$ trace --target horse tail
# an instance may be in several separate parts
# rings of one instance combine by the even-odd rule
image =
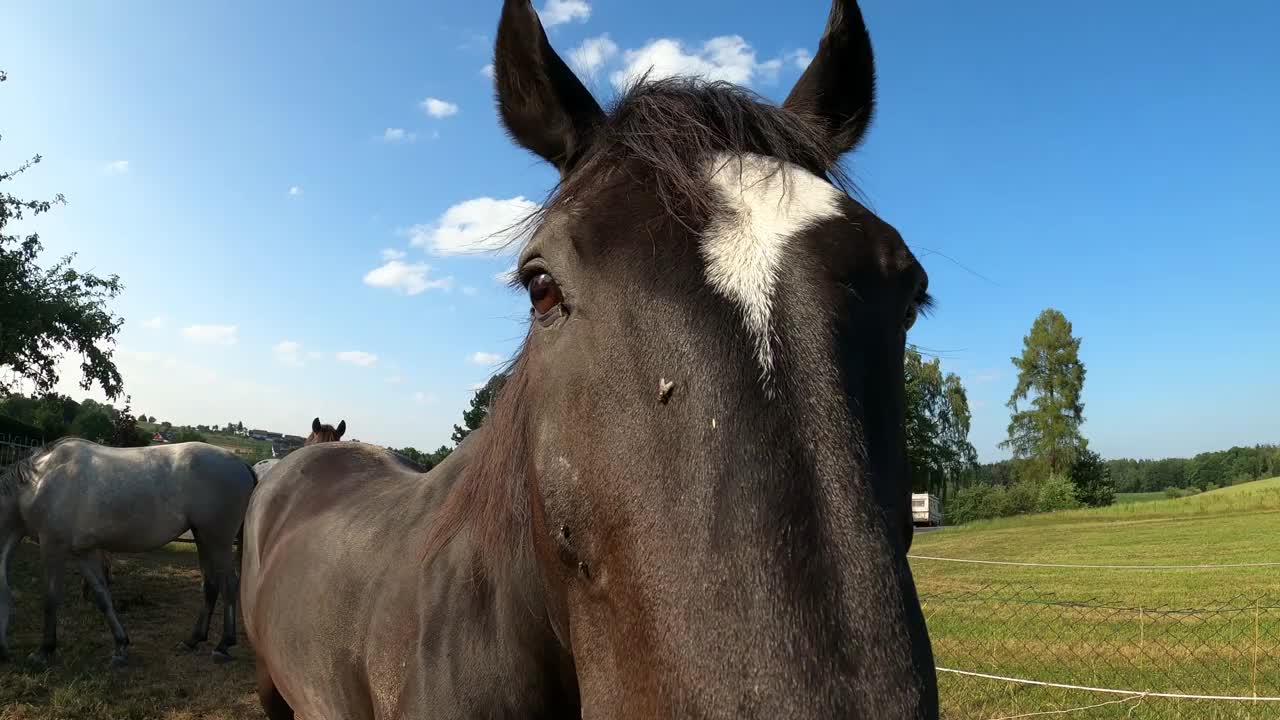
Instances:
[[[236,538],[236,561],[238,567],[243,568],[244,536],[244,520],[243,517]],[[252,465],[245,463],[251,478],[253,488],[255,489],[259,483],[259,479],[257,474]]]

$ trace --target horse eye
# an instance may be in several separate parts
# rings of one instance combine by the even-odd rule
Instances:
[[[561,303],[563,299],[559,286],[551,275],[547,273],[540,273],[532,278],[528,284],[528,290],[532,306],[535,312],[540,315],[545,315]]]
[[[914,325],[918,318],[919,312],[918,305],[912,304],[909,309],[906,317],[904,320],[904,330],[909,331]]]

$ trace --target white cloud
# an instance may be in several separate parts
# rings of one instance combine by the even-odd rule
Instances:
[[[273,346],[273,354],[279,364],[291,367],[303,367],[304,363],[301,358],[300,353],[302,347],[301,343],[290,341],[283,341]]]
[[[360,367],[372,367],[377,364],[378,356],[371,353],[360,351],[344,351],[336,354],[336,358],[340,362]]]
[[[757,82],[768,83],[776,82],[782,68],[788,63],[800,65],[802,52],[807,66],[808,52],[801,50],[793,51],[777,58],[760,61],[754,48],[741,36],[731,35],[712,38],[698,47],[687,47],[678,40],[667,38],[654,39],[639,49],[629,49],[622,54],[623,67],[611,74],[611,81],[619,89],[629,86],[647,74],[649,81],[677,76],[692,76],[714,81],[724,81],[746,86]]]
[[[158,315],[147,320],[142,323],[143,327],[152,330],[161,330],[166,328],[169,320],[167,316],[163,315]]]
[[[515,251],[526,238],[529,227],[524,222],[539,206],[523,196],[503,200],[485,197],[468,200],[448,209],[434,224],[413,226],[407,232],[413,246],[425,248],[438,255],[455,255],[499,252],[505,250]]]
[[[478,293],[478,289],[474,287],[469,286],[465,286],[460,289],[464,295],[470,296],[474,296]]]
[[[386,378],[386,382],[390,384],[396,385],[400,384],[403,380],[402,376],[398,373],[394,373]]]
[[[182,330],[183,336],[194,343],[229,346],[238,343],[238,327],[233,325],[191,325]]]
[[[406,257],[406,253],[400,250],[387,248],[381,251],[381,256],[384,261],[401,260]]]
[[[481,70],[481,74],[485,76],[490,79],[494,79],[496,77],[494,63],[489,63],[484,66]]]
[[[498,364],[502,360],[501,356],[494,353],[482,352],[475,352],[469,358],[469,362],[476,365],[485,366],[490,366]]]
[[[453,282],[452,277],[437,279],[427,279],[431,268],[427,263],[407,263],[401,260],[393,259],[367,273],[363,279],[364,283],[372,287],[391,289],[406,295],[413,296],[432,289],[451,289]]]
[[[808,49],[800,48],[785,54],[784,59],[793,65],[798,70],[803,71],[807,69],[813,58],[812,54]]]
[[[288,195],[295,197],[303,195],[303,190],[298,186],[291,186],[288,191]]]
[[[399,143],[406,142],[411,143],[415,141],[417,137],[416,133],[407,131],[402,128],[386,128],[382,136],[383,142],[390,143]]]
[[[112,175],[120,175],[127,174],[130,168],[130,164],[128,160],[117,160],[109,163],[104,167],[104,173]]]
[[[420,405],[434,405],[438,400],[437,395],[430,393],[425,393],[420,391],[413,394],[413,398],[416,403]]]
[[[585,76],[593,76],[606,64],[619,54],[619,46],[606,34],[596,37],[587,39],[578,47],[570,51],[569,60],[574,69]]]
[[[591,5],[585,0],[548,0],[539,15],[542,24],[546,27],[552,27],[571,22],[585,23],[591,16]]]
[[[320,351],[307,351],[307,358],[310,360],[319,360],[323,358],[325,354]]]
[[[436,118],[446,118],[458,114],[460,109],[457,104],[432,97],[428,97],[419,104],[427,115]]]

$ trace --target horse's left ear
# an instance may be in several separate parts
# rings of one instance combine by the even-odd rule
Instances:
[[[336,429],[336,438],[339,439],[345,434],[346,428],[345,420],[342,420]]]
[[[815,56],[782,105],[815,116],[823,124],[841,156],[859,144],[871,121],[875,99],[875,79],[874,56],[868,32],[856,0],[834,0],[827,26]]]
[[[592,95],[552,48],[530,0],[505,0],[496,40],[494,67],[498,109],[504,126],[516,142],[550,162],[565,174],[589,143],[595,129],[606,116]]]
[[[318,433],[322,431],[322,426],[319,418],[317,417],[313,419],[312,430],[313,433]]]

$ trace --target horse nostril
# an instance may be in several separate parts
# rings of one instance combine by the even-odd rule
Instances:
[[[560,529],[560,533],[561,537],[565,540],[569,540],[571,535],[571,531],[567,525],[563,525]]]
[[[590,572],[588,566],[585,562],[578,562],[578,570],[581,576],[588,579],[590,578]]]

